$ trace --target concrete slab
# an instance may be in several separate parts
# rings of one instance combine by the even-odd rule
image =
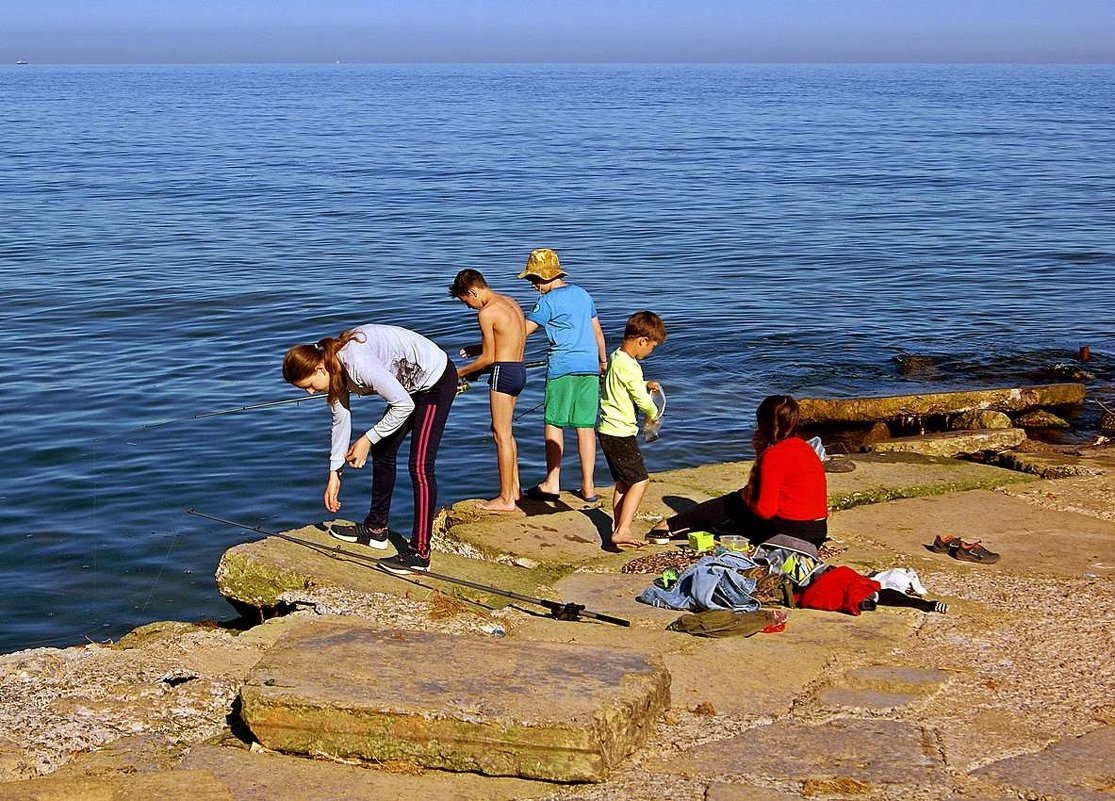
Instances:
[[[831,520],[830,529],[834,535],[848,542],[870,540],[905,554],[929,554],[926,548],[937,534],[955,534],[969,540],[981,539],[988,548],[1001,554],[1001,561],[993,566],[961,562],[944,555],[933,555],[939,568],[963,570],[1002,570],[1012,572],[1037,572],[1055,575],[1076,575],[1094,573],[1103,576],[1115,575],[1115,560],[1111,556],[1111,543],[1115,541],[1115,523],[1078,514],[1036,508],[1023,499],[1002,493],[976,490],[947,496],[907,499],[883,505],[863,506],[841,512]]]
[[[592,610],[620,617],[631,621],[633,625],[663,629],[683,612],[650,606],[634,600],[656,577],[648,574],[585,573],[573,573],[558,581],[554,589],[560,598],[584,605]]]
[[[450,550],[471,552],[484,559],[505,561],[525,557],[566,573],[580,567],[617,573],[624,563],[636,555],[630,552],[617,554],[603,550],[610,537],[612,522],[610,514],[611,488],[600,488],[603,504],[593,507],[564,502],[568,493],[562,493],[563,501],[556,504],[522,503],[523,515],[479,516],[473,510],[474,501],[460,502],[449,511],[444,536]],[[634,527],[635,534],[644,534],[659,517],[673,514],[714,496],[672,479],[676,472],[655,476],[649,486]],[[694,470],[705,470],[712,475],[731,476],[731,482],[724,478],[725,492],[737,487],[738,473],[718,465]]]
[[[799,794],[789,794],[749,784],[740,784],[721,782],[713,782],[707,789],[704,801],[801,801],[804,797]]]
[[[1093,476],[1103,474],[1103,469],[1077,456],[1054,452],[1034,452],[1010,450],[998,454],[996,459],[997,463],[1009,469],[1031,473],[1045,479],[1054,479],[1075,476]]]
[[[33,780],[0,784],[0,801],[135,801],[139,799],[157,799],[161,801],[237,801],[224,785],[208,771],[169,771],[156,773],[117,774],[101,778],[61,778],[47,777]]]
[[[935,694],[945,687],[954,675],[948,671],[895,665],[875,665],[852,670],[818,693],[817,700],[820,706],[834,712],[862,711],[877,712],[896,709],[926,698]]]
[[[696,747],[652,770],[681,775],[708,775],[766,783],[801,783],[806,795],[832,794],[842,786],[855,789],[852,795],[872,797],[885,789],[916,787],[921,798],[930,786],[943,786],[947,780],[947,772],[933,744],[927,740],[917,726],[895,721],[843,719],[816,726],[801,725],[785,721],[754,728],[737,737]]]
[[[273,537],[236,546],[225,552],[218,567],[216,577],[219,591],[232,601],[252,607],[263,608],[274,606],[281,593],[323,587],[342,587],[369,593],[405,594],[409,587],[397,578],[376,569],[365,559],[389,555],[392,551],[376,551],[357,545],[341,544],[316,524],[284,533],[309,543],[304,545]],[[451,554],[438,553],[433,556],[432,570],[534,596],[538,587],[549,584],[555,578],[553,573],[479,561]],[[497,607],[505,606],[507,599],[477,591],[447,585],[438,588],[447,593]]]
[[[989,489],[1033,481],[1035,477],[1001,468],[954,459],[907,453],[888,453],[884,454],[859,454],[852,458],[857,468],[851,473],[827,474],[830,511],[834,511],[905,498],[941,495],[976,489]]]
[[[1115,726],[1105,726],[1078,737],[1059,741],[1039,752],[1000,761],[973,772],[972,776],[1006,786],[1017,792],[1020,797],[1080,801],[1112,801],[1115,797]]]
[[[909,610],[884,609],[857,617],[809,610],[790,610],[786,631],[747,638],[704,639],[663,629],[682,612],[649,607],[632,600],[651,578],[647,575],[574,574],[557,583],[562,596],[633,621],[633,628],[618,630],[611,626],[562,623],[546,619],[516,620],[509,636],[515,639],[621,647],[661,658],[671,674],[671,709],[688,710],[709,703],[719,715],[781,714],[789,710],[802,693],[821,676],[834,655],[854,648],[858,658],[882,658],[917,627],[923,614]]]
[[[472,553],[486,560],[526,558],[565,573],[581,566],[604,572],[617,572],[627,560],[654,550],[611,555],[602,549],[611,529],[609,488],[600,489],[605,505],[599,508],[575,508],[572,495],[555,504],[523,503],[523,514],[505,516],[477,515],[473,500],[459,503],[448,512],[444,536],[451,551]],[[828,475],[830,508],[835,510],[907,497],[940,494],[1034,480],[1032,476],[1000,468],[956,460],[907,454],[869,454],[855,457],[855,472]],[[742,461],[669,471],[653,476],[633,530],[643,535],[659,517],[675,514],[708,499],[737,489],[745,484],[752,462]]]
[[[913,630],[917,620],[913,615],[889,610],[855,617],[809,610],[792,610],[785,630],[779,633],[758,635],[748,638],[728,638],[708,641],[687,636],[682,650],[666,654],[662,657],[672,676],[671,693],[673,708],[691,710],[703,703],[711,704],[718,714],[749,716],[786,714],[821,676],[835,653],[846,652],[852,643],[858,656],[882,657]],[[747,670],[738,669],[745,663]]]
[[[407,766],[386,765],[363,767],[334,762],[291,757],[275,753],[253,753],[247,749],[201,745],[192,749],[180,765],[181,769],[209,771],[227,787],[235,801],[304,801],[309,797],[332,801],[514,801],[553,794],[553,784],[510,778],[485,777],[478,774],[412,770],[402,772]],[[306,789],[313,788],[311,796]]]
[[[1007,494],[1022,498],[1032,505],[1056,511],[1071,512],[1115,522],[1115,467],[1100,476],[1066,478],[1013,485],[1002,490]]]
[[[565,782],[600,781],[645,739],[648,729],[669,703],[669,673],[645,656],[630,651],[377,629],[354,623],[351,619],[321,618],[291,632],[251,671],[241,692],[242,718],[264,747],[291,753],[316,753],[369,760],[404,760],[428,767]]]
[[[173,741],[164,736],[146,735],[134,735],[120,738],[98,749],[81,753],[50,775],[55,778],[103,777],[141,772],[157,772],[169,770],[179,762],[189,745]]]

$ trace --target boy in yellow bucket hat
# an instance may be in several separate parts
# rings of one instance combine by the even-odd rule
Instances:
[[[542,248],[531,252],[524,270],[518,274],[519,278],[529,280],[541,297],[526,317],[527,336],[541,328],[549,341],[548,365],[545,389],[545,414],[546,475],[542,482],[524,491],[524,496],[535,500],[554,501],[559,500],[561,460],[564,448],[564,428],[573,428],[576,432],[581,473],[580,498],[589,503],[598,502],[594,484],[596,449],[595,428],[599,411],[600,393],[599,377],[607,363],[606,344],[593,299],[585,290],[563,280],[567,274],[562,268],[557,254],[552,249]]]

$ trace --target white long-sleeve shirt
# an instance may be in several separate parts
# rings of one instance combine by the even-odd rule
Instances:
[[[347,343],[338,353],[338,358],[346,373],[348,390],[362,395],[379,394],[387,403],[387,409],[381,419],[365,434],[373,444],[399,429],[414,410],[413,394],[431,388],[442,375],[448,363],[448,355],[432,341],[410,330],[395,326],[370,324],[356,328],[357,338]],[[351,414],[345,403],[338,401],[332,405],[330,471],[342,467],[351,440]]]

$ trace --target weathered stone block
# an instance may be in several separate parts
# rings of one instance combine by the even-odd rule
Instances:
[[[660,771],[681,775],[716,775],[728,780],[753,780],[809,784],[816,790],[806,795],[832,795],[854,786],[856,796],[883,797],[887,788],[902,786],[923,790],[934,785],[941,786],[947,781],[947,773],[933,743],[927,741],[917,725],[897,721],[849,719],[813,726],[782,722],[751,729],[744,735],[691,749],[665,765]]]
[[[237,801],[394,801],[517,801],[551,795],[555,789],[551,784],[520,779],[438,771],[399,770],[399,765],[359,766],[324,760],[314,760],[268,752],[257,753],[244,748],[201,745],[193,748],[180,765],[181,770],[209,771],[228,787]]]
[[[1112,766],[1112,756],[1115,752],[1115,727],[1107,726],[1077,737],[1060,741],[1037,753],[1020,756],[993,763],[974,772],[973,776],[1005,785],[1016,791],[1020,797],[1068,799],[1075,801],[1110,801],[1115,798],[1115,771]]]
[[[1079,405],[1084,400],[1086,387],[1078,382],[1017,388],[842,399],[800,398],[801,424],[807,426],[873,422],[879,420],[897,420],[944,414],[954,414],[975,409],[988,409],[1005,412],[1020,411],[1034,407]]]
[[[951,420],[948,428],[953,430],[1009,429],[1013,427],[1010,417],[1002,412],[991,410],[970,410],[959,415]]]
[[[1025,440],[1025,432],[1021,429],[1010,428],[973,431],[954,431],[907,437],[902,437],[875,443],[872,448],[879,453],[915,453],[930,456],[949,457],[986,451],[1001,451],[1015,447]]]
[[[670,676],[663,666],[641,654],[606,648],[468,638],[440,634],[372,629],[347,619],[327,618],[295,629],[255,666],[241,692],[242,718],[264,747],[291,753],[328,755],[369,760],[407,760],[426,767],[565,782],[599,781],[644,740],[653,721],[668,707]]]

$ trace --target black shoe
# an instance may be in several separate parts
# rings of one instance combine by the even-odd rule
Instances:
[[[674,535],[667,529],[658,529],[652,528],[645,536],[646,541],[651,544],[668,544],[675,539],[681,539],[682,535]]]
[[[410,551],[404,551],[393,556],[378,560],[377,565],[388,572],[398,575],[404,575],[418,571],[428,571],[430,564],[430,560]]]
[[[330,531],[331,536],[345,542],[354,543],[385,551],[389,546],[387,529],[374,529],[363,523],[358,523],[353,525],[343,524],[331,526]]]

